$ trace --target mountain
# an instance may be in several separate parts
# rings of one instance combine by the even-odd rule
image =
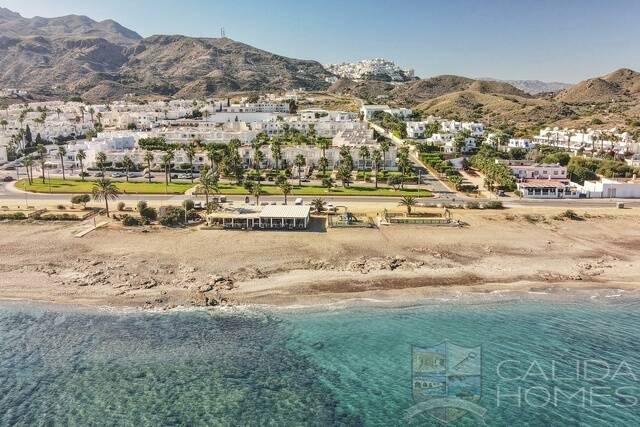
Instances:
[[[629,69],[619,69],[607,75],[583,81],[559,93],[555,98],[560,101],[568,103],[590,103],[594,104],[614,102],[621,102],[640,101],[640,73]]]
[[[478,80],[489,81],[498,81],[507,83],[531,95],[536,95],[541,93],[556,92],[569,88],[572,84],[557,82],[546,82],[538,80],[504,80],[489,78],[481,78]]]
[[[325,81],[332,76],[319,62],[284,57],[226,38],[196,38],[177,35],[159,35],[145,38],[111,20],[97,22],[85,16],[72,15],[55,18],[25,18],[5,8],[0,8],[0,87],[16,87],[27,90],[37,97],[59,97],[80,96],[88,101],[113,100],[128,94],[188,97],[201,97],[237,91],[263,91],[302,88],[313,90],[325,89],[330,85]]]

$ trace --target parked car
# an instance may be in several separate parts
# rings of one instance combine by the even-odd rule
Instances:
[[[112,173],[112,175],[113,178],[118,178],[125,177],[126,175],[125,173],[121,172],[116,172]]]
[[[303,177],[302,179],[301,177],[301,182],[310,182],[310,179],[305,177]]]
[[[294,205],[302,205],[303,203],[303,199],[301,198],[296,198],[294,202]]]
[[[130,172],[128,175],[129,178],[134,178],[143,177],[143,174],[139,172]]]
[[[5,176],[3,179],[4,182],[10,182],[14,181],[14,178],[11,176]]]
[[[102,172],[98,172],[93,176],[98,177],[104,177],[104,174]]]

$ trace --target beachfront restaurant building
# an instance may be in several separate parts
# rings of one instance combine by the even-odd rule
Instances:
[[[245,206],[229,207],[223,211],[210,214],[207,218],[209,225],[219,224],[226,229],[244,229],[249,230],[253,229],[278,230],[302,230],[307,229],[310,219],[310,206],[296,205],[271,205],[261,206],[243,205]]]

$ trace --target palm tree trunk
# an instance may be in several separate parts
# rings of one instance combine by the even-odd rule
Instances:
[[[375,172],[375,189],[378,189],[378,168],[376,165]]]
[[[148,165],[148,169],[147,167],[148,173],[148,182],[151,183],[151,165],[149,160]]]
[[[42,182],[44,185],[45,181],[45,167],[44,163],[41,163],[42,175]]]
[[[80,160],[81,174],[81,180],[83,181],[85,180],[84,173],[83,162],[84,161]]]
[[[193,166],[193,162],[190,163],[190,169],[191,181],[192,185],[194,181],[193,173],[194,175]]]
[[[60,155],[61,162],[61,166],[63,178],[63,180],[66,180],[64,168],[64,159],[62,155]]]
[[[299,186],[301,186],[301,168],[302,167],[298,166],[298,172]]]
[[[105,204],[106,212],[106,216],[109,217],[109,212],[108,199],[109,198],[105,197]]]

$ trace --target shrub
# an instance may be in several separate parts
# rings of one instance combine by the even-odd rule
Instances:
[[[195,206],[194,201],[190,199],[185,199],[182,204],[183,208],[187,210],[188,211],[193,210]]]
[[[0,220],[23,220],[27,218],[25,214],[22,212],[16,212],[14,213],[0,213]]]
[[[147,221],[153,221],[157,219],[157,213],[156,209],[146,206],[141,210],[139,210],[141,217]]]
[[[121,201],[117,203],[117,210],[119,211],[123,211],[126,205],[125,204],[123,201]]]
[[[122,222],[124,226],[139,226],[141,223],[139,219],[130,215],[126,214],[122,216]]]
[[[145,201],[142,200],[137,202],[137,210],[140,212],[145,209],[148,205],[146,201]]]
[[[569,209],[567,210],[566,210],[560,214],[553,217],[553,219],[559,220],[563,220],[565,219],[577,221],[583,220],[583,218],[578,215],[575,211]]]
[[[55,207],[59,210],[64,210],[67,208],[64,205],[60,204],[59,204]]]
[[[159,222],[163,225],[169,227],[177,226],[185,223],[185,210],[179,207],[169,206],[164,211],[159,218]]]
[[[480,209],[480,203],[476,201],[469,201],[471,202],[467,202],[465,208],[468,209]]]
[[[86,205],[91,199],[90,195],[86,194],[81,194],[83,195],[76,195],[71,198],[71,203],[75,205],[80,204],[82,204],[84,209],[85,207],[86,209]]]
[[[485,202],[483,206],[484,209],[503,209],[503,203],[500,201],[487,201],[489,202]]]
[[[63,214],[45,214],[37,216],[36,215],[36,219],[38,219],[48,221],[76,221],[81,219],[75,215],[70,214],[66,213],[61,213]]]

